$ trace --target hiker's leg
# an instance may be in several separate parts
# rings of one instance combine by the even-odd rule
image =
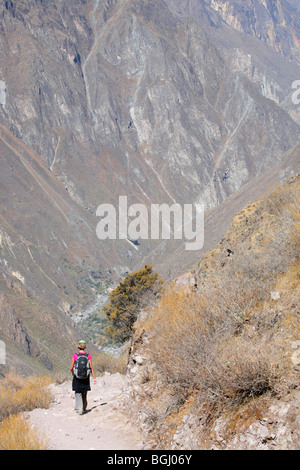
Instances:
[[[83,408],[83,412],[86,412],[87,404],[87,391],[83,392],[82,391],[82,396]]]
[[[75,411],[79,412],[77,413],[82,413],[83,409],[83,403],[82,396],[82,392],[75,392]]]

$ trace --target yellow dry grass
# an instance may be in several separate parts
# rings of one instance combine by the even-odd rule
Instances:
[[[0,385],[0,420],[1,420],[10,415],[19,413],[25,411],[30,411],[36,408],[48,408],[51,401],[51,395],[47,388],[50,383],[50,379],[47,377],[32,377],[24,379],[13,374],[10,374]]]
[[[41,450],[46,448],[45,441],[39,437],[21,413],[32,410],[36,408],[48,408],[51,401],[51,395],[48,388],[50,381],[49,377],[39,376],[24,378],[13,372],[9,372],[0,384],[0,450]]]
[[[47,446],[46,441],[39,436],[34,429],[32,429],[29,422],[27,422],[23,415],[11,415],[3,420],[0,426],[0,433],[1,437],[0,442],[0,450],[46,450]]]
[[[124,350],[121,354],[117,356],[112,356],[114,355],[108,353],[102,352],[96,355],[93,362],[94,368],[98,373],[102,374],[106,372],[112,373],[112,374],[116,373],[125,374],[128,362],[128,351],[125,347]]]

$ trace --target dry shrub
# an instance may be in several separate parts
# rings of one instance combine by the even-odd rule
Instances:
[[[46,450],[46,444],[37,434],[34,429],[31,428],[30,424],[25,420],[24,416],[18,415],[11,415],[3,420],[0,426],[0,433],[1,437],[0,442],[0,450]]]
[[[48,389],[50,382],[49,377],[41,377],[37,376],[24,379],[12,373],[9,373],[0,385],[0,421],[9,415],[16,414],[26,411],[30,411],[36,408],[48,408],[51,401],[51,395]]]
[[[2,382],[2,386],[11,390],[19,390],[23,388],[24,386],[24,377],[18,375],[14,370],[10,370],[5,374],[5,378]]]
[[[192,379],[193,371],[198,367],[199,359],[199,348],[202,347],[204,334],[206,327],[203,323],[203,317],[199,314],[199,310],[196,305],[196,300],[194,295],[188,295],[184,292],[180,292],[171,289],[167,290],[148,323],[151,339],[150,344],[152,356],[166,380],[180,388],[181,387],[185,388],[194,382]]]
[[[290,343],[294,341],[299,341],[300,337],[300,267],[300,261],[297,261],[290,269],[287,273],[280,287],[284,290],[288,290],[288,295],[284,295],[281,299],[281,306],[283,314],[283,321],[285,328],[287,341]]]
[[[170,289],[166,291],[159,304],[146,325],[149,331],[149,346],[151,354],[164,380],[171,386],[179,404],[192,392],[196,392],[200,402],[206,403],[209,409],[217,409],[219,405],[238,406],[248,397],[254,397],[274,389],[276,381],[276,369],[271,360],[272,354],[265,348],[261,350],[257,344],[252,350],[240,335],[241,329],[251,309],[251,292],[239,283],[237,289],[233,282],[226,292],[223,285],[210,285],[208,290],[202,289],[200,296],[196,293]]]
[[[199,388],[198,395],[198,400],[199,404],[205,404],[205,409],[210,413],[216,414],[220,409],[235,408],[241,405],[248,399],[252,399],[262,395],[268,392],[276,392],[278,380],[280,376],[278,358],[272,357],[272,351],[265,349],[260,350],[257,344],[254,347],[250,342],[240,340],[231,344],[224,350],[220,350],[220,354],[215,356],[215,362],[207,373],[202,375],[202,381]]]
[[[170,288],[165,293],[148,323],[151,337],[150,346],[153,358],[166,380],[173,385],[179,394],[197,387],[199,368],[206,367],[213,359],[213,346],[212,341],[220,321],[219,312],[210,309],[206,298],[199,299],[195,294],[174,290]]]
[[[265,207],[277,218],[277,223],[272,234],[271,245],[273,254],[285,261],[285,265],[289,265],[292,262],[300,257],[300,178],[296,178],[296,180],[291,182],[289,185],[279,188],[273,192],[271,196],[266,201],[267,206]]]
[[[94,358],[93,363],[95,370],[101,374],[108,372],[113,374],[116,373],[125,374],[126,372],[128,361],[128,351],[126,350],[121,352],[121,354],[116,356],[105,352],[98,353]]]
[[[288,234],[294,248],[295,255],[299,260],[300,254],[300,188],[299,184],[294,190],[292,194],[291,201],[288,205],[286,212],[290,220],[290,227]]]

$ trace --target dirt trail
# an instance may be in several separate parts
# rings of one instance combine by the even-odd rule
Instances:
[[[143,449],[141,436],[128,420],[122,409],[121,401],[123,390],[126,384],[126,378],[119,374],[106,374],[102,377],[97,379],[97,384],[93,386],[93,380],[91,380],[91,390],[88,394],[88,401],[87,414],[80,416],[74,410],[74,400],[70,381],[59,385],[50,385],[54,400],[49,409],[37,409],[27,414],[33,427],[37,429],[40,436],[45,438],[49,450],[132,450]]]

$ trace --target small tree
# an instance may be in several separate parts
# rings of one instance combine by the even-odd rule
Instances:
[[[156,294],[162,282],[158,280],[158,274],[153,272],[152,267],[146,264],[144,268],[134,273],[128,274],[111,293],[109,297],[110,302],[108,306],[103,308],[108,320],[108,325],[104,332],[115,342],[124,342],[131,338],[132,334],[132,327],[137,318],[138,314],[142,307],[142,300],[148,293]]]

